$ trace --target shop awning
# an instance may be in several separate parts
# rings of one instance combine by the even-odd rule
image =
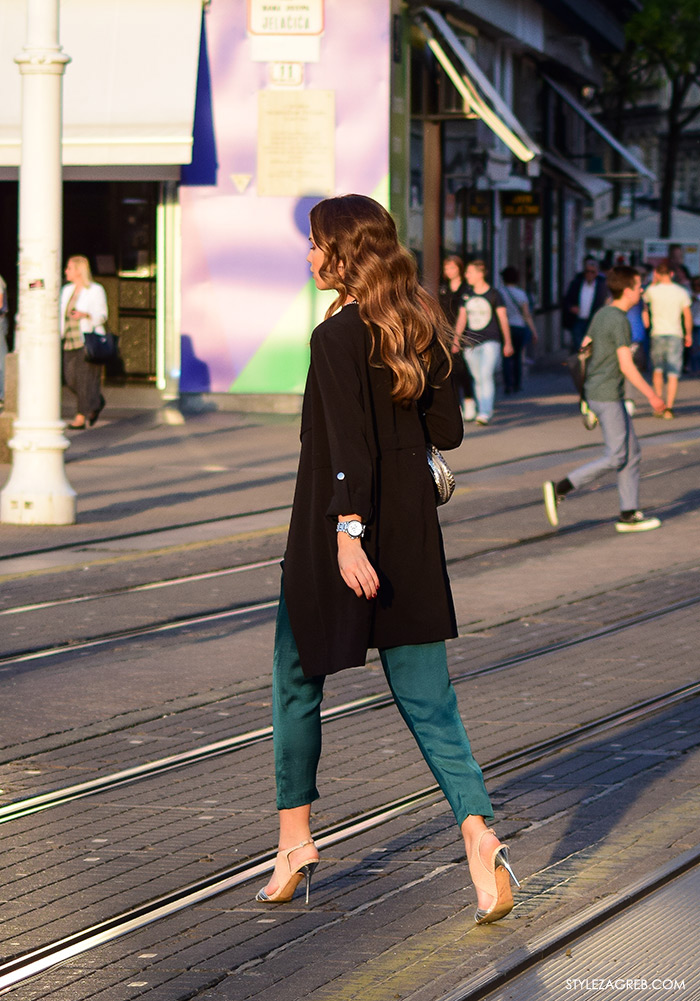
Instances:
[[[561,176],[568,185],[589,200],[593,206],[593,219],[605,218],[612,210],[612,197],[613,187],[611,183],[601,178],[582,170],[557,154],[549,150],[545,150],[542,154],[545,168]]]
[[[642,161],[621,143],[598,121],[565,89],[548,76],[543,74],[543,79],[581,118],[584,122],[600,136],[610,147],[623,157],[636,173],[652,181],[656,181],[656,175],[645,166]]]
[[[190,162],[203,0],[61,0],[60,40],[63,51],[72,59],[65,69],[63,92],[63,161],[65,165],[180,165]],[[0,20],[0,166],[17,166],[20,162],[21,106],[21,78],[14,57],[22,51],[26,36],[26,0],[2,4]]]
[[[415,16],[418,24],[427,39],[427,44],[462,97],[469,110],[480,118],[521,162],[529,162],[541,153],[539,146],[531,138],[503,99],[463,45],[444,17],[431,7],[423,7]]]

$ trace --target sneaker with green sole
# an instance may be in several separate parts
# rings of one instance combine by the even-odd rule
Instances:
[[[659,519],[655,517],[646,517],[642,511],[638,510],[627,516],[621,516],[615,525],[616,530],[621,533],[643,532],[652,530],[660,527],[661,523]]]
[[[555,484],[554,481],[546,481],[543,485],[543,490],[545,509],[548,520],[553,527],[557,527],[559,523],[558,514],[558,506],[560,498],[557,497]]]

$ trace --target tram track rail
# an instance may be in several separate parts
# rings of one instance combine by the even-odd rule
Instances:
[[[187,628],[267,610],[277,598],[277,590],[257,602],[229,604],[225,607],[215,607],[185,616],[155,616],[154,620],[132,628],[75,637],[50,645],[21,647],[0,656],[0,666],[47,658],[69,651],[79,651],[114,642],[123,642],[162,632]],[[0,621],[9,622],[31,613],[74,607],[141,594],[162,592],[167,589],[222,579],[270,568],[282,561],[282,555],[178,576],[143,581],[135,584],[21,604],[0,609]],[[117,534],[101,539],[84,540],[59,546],[40,548],[0,558],[0,581],[20,580],[27,572],[2,576],[2,564],[5,559],[15,560],[35,555],[79,551],[82,546],[89,549],[113,542],[149,537],[155,540],[165,533],[227,522],[234,524],[241,519],[291,511],[287,504],[220,518],[200,519],[161,528]],[[516,551],[548,540],[589,533],[607,522],[606,518],[560,526],[556,531],[545,525],[541,531],[497,544],[491,544],[447,559],[448,569],[455,570],[475,560]],[[530,456],[508,459],[457,472],[464,476],[561,453],[547,450]],[[442,516],[443,533],[494,515],[490,509],[460,516]],[[97,563],[135,561],[154,554],[155,549],[98,559]],[[30,576],[69,573],[75,566],[59,565],[28,570]],[[499,510],[500,515],[513,515],[540,504],[539,500]],[[196,544],[205,547],[229,544],[235,537],[207,539]],[[669,470],[645,472],[644,479],[666,474]],[[695,466],[694,462],[672,468],[675,473]],[[181,545],[166,548],[180,550]]]
[[[596,929],[612,918],[629,910],[636,904],[662,889],[672,881],[700,864],[700,845],[688,850],[662,867],[631,884],[621,891],[599,901],[579,913],[551,928],[529,943],[527,955],[518,954],[515,958],[502,959],[498,972],[490,969],[471,978],[439,997],[436,1001],[480,1001],[513,983],[522,974],[532,969],[557,952],[577,941],[582,936]]]
[[[0,825],[90,796],[98,795],[118,787],[155,777],[167,772],[237,752],[256,744],[271,741],[273,732],[271,726],[266,726],[159,759],[146,762],[80,783],[66,786],[0,806]],[[583,634],[554,642],[497,661],[476,669],[452,673],[452,684],[457,685],[517,667],[530,661],[576,647],[657,620],[674,613],[700,604],[700,595],[672,603],[663,607],[618,621]],[[380,710],[394,705],[390,693],[365,696],[322,711],[321,718],[324,724],[367,712]],[[666,693],[665,698],[686,698],[700,686],[699,682],[680,686]],[[652,699],[637,704],[642,710],[656,700]],[[600,726],[600,721],[582,725],[582,729]],[[604,718],[617,718],[615,712]],[[621,710],[622,715],[629,710]]]
[[[90,638],[72,639],[48,646],[28,647],[0,656],[0,666],[53,657],[68,652],[77,652],[113,643],[125,642],[153,634],[174,631],[268,610],[277,604],[278,593],[258,602],[171,618],[160,619],[154,622],[131,628],[102,633]],[[274,559],[228,568],[125,587],[88,595],[67,597],[17,606],[0,611],[0,616],[9,616],[114,598],[125,597],[132,594],[223,577],[281,564],[282,556]],[[447,560],[448,568],[493,554],[514,550],[545,539],[552,535],[550,531],[539,535],[484,549]],[[559,534],[566,534],[583,530],[578,526],[572,526]]]
[[[277,601],[277,589],[269,590],[256,602],[229,602],[223,607],[211,607],[186,615],[159,615],[157,611],[152,612],[152,620],[133,627],[99,632],[92,636],[88,627],[80,634],[46,645],[23,645],[0,656],[0,667],[6,670],[14,664],[45,660],[56,656],[142,639],[160,634],[200,627],[270,611]],[[281,555],[271,558],[225,567],[82,594],[59,597],[37,602],[20,604],[0,610],[0,622],[18,619],[27,614],[64,608],[70,608],[147,593],[156,593],[182,585],[192,585],[268,569],[281,562]],[[555,533],[548,527],[540,532],[474,550],[448,559],[447,564],[451,571],[467,565],[472,561],[516,551],[549,540],[555,535],[560,538],[588,532],[599,527],[604,522],[589,520],[559,528]],[[233,516],[227,519],[205,519],[149,531],[125,533],[96,541],[39,549],[18,556],[52,552],[71,551],[82,545],[101,545],[107,542],[156,535],[175,530],[289,510],[286,505]],[[443,530],[457,529],[462,525],[494,515],[492,510],[443,520]],[[484,465],[464,473],[471,473],[524,461],[521,457]],[[31,573],[62,573],[72,568],[59,566]],[[149,554],[144,552],[116,557],[120,562],[133,556],[134,560]],[[500,511],[504,515],[533,505],[529,503]],[[232,541],[211,539],[201,543],[208,546]],[[525,459],[558,454],[554,452],[543,452]],[[647,477],[661,474],[651,471]],[[692,463],[678,468],[689,468]],[[0,580],[2,562],[0,558]]]
[[[72,595],[0,609],[0,618],[20,615],[33,612],[121,597],[144,592],[156,591],[180,585],[213,580],[280,565],[283,559],[281,555],[273,558],[229,567],[108,589],[83,595]],[[497,547],[492,547],[446,560],[449,567],[499,551],[507,551],[549,537],[552,532],[546,532],[541,535],[516,540]],[[153,628],[163,625],[189,624],[191,616],[152,623]],[[41,652],[39,648],[16,651],[16,657]],[[113,636],[123,637],[121,632],[105,634],[94,638],[108,640]],[[78,640],[63,644],[61,648],[75,648]],[[211,609],[212,613],[226,612],[226,609]],[[256,609],[259,605],[250,605],[250,609]],[[13,655],[5,655],[5,659],[11,659]],[[5,663],[4,659],[0,657],[0,663]],[[569,531],[576,530],[575,525]]]
[[[72,542],[53,546],[40,547],[14,552],[10,555],[0,557],[0,572],[4,560],[17,560],[35,556],[76,551],[82,548],[92,548],[115,542],[126,542],[130,540],[144,538],[151,536],[156,538],[165,534],[185,530],[200,528],[210,525],[239,522],[242,518],[278,513],[292,510],[291,506],[286,504],[227,516],[221,516],[176,523],[158,528],[151,528],[103,536],[78,539]]]
[[[0,618],[54,608],[125,596],[141,592],[154,591],[183,584],[196,583],[266,568],[281,564],[283,556],[279,555],[272,558],[190,574],[165,578],[83,594],[64,596],[43,601],[11,606],[0,610]],[[447,565],[452,566],[502,550],[506,551],[551,537],[553,531],[547,530],[539,534],[518,539],[499,546],[476,551],[460,556],[448,558]],[[485,513],[443,523],[443,528],[452,528],[490,515]],[[74,568],[69,566],[40,571],[44,573],[57,572],[69,572]],[[562,527],[560,535],[582,530],[579,526]],[[140,554],[128,554],[135,559],[145,555],[151,555],[151,551]],[[218,544],[217,540],[208,540],[206,546]],[[125,557],[120,554],[119,561],[123,561]]]
[[[29,557],[91,549],[111,543],[145,538],[151,536],[155,539],[169,533],[220,524],[235,524],[243,519],[291,511],[291,503],[228,515],[178,522],[160,527],[112,534],[98,537],[78,538],[71,542],[17,551],[6,555],[0,555],[0,580],[3,579],[2,566],[5,560],[17,560]],[[453,468],[454,476],[467,478],[488,471],[563,455],[561,449],[552,449],[504,459],[467,468]],[[657,473],[645,471],[642,478],[646,479],[669,472],[679,472],[696,467],[696,462],[688,462]],[[668,430],[658,429],[644,435],[637,434],[640,440],[679,434],[678,428]],[[466,519],[444,520],[443,527],[494,515],[492,510],[480,515],[470,516]],[[598,440],[577,444],[572,450],[577,451],[600,447]],[[700,437],[700,429],[692,428],[685,432],[691,438]],[[292,483],[296,476],[296,469],[288,475]],[[135,558],[146,553],[131,554]],[[560,527],[559,532],[566,531],[565,527]],[[203,544],[212,545],[212,539]],[[51,572],[44,568],[42,572]]]
[[[85,595],[73,595],[0,609],[0,616],[12,616],[28,612],[128,595],[134,593],[224,577],[280,564],[284,558],[282,554],[271,558],[234,566],[227,566],[204,572],[143,582],[139,584],[107,589]],[[497,547],[491,547],[447,559],[447,566],[458,565],[469,560],[482,557],[494,551],[507,551],[552,537],[552,529],[547,529],[540,533],[514,540]],[[493,516],[493,512],[489,511],[443,521],[443,530],[455,528],[466,523]],[[115,561],[122,562],[129,559],[136,560],[153,555],[153,549],[137,553],[122,554],[97,561],[101,563]],[[18,554],[13,560],[53,552],[71,552],[82,544]],[[31,571],[31,575],[72,572],[74,565],[52,567]],[[155,532],[137,533],[116,537],[89,544],[93,546],[112,541],[122,541],[147,535],[155,535]],[[568,534],[590,528],[589,525],[562,526],[558,534]],[[200,544],[207,547],[231,542],[231,537],[206,540]],[[22,576],[2,575],[2,558],[0,558],[0,580],[10,581]],[[176,526],[176,531],[181,528],[196,527],[209,522],[194,522],[190,525]],[[252,517],[261,512],[252,512],[239,517]],[[517,505],[514,510],[520,511],[525,507],[534,505]],[[291,511],[291,507],[274,510]],[[83,566],[86,560],[81,560],[79,565]],[[157,530],[167,532],[171,529]]]
[[[214,570],[185,575],[132,585],[81,595],[67,596],[40,602],[31,603],[0,610],[0,617],[47,609],[79,604],[108,598],[164,589],[182,584],[195,583],[279,565],[281,557]]]
[[[241,863],[224,869],[48,944],[18,955],[0,964],[0,995],[8,993],[22,983],[99,946],[104,945],[164,918],[242,885],[270,871],[274,867],[275,851],[271,849]],[[517,771],[607,732],[651,716],[672,706],[700,696],[700,681],[677,688],[573,728],[554,736],[501,756],[483,766],[484,774],[491,779]],[[361,834],[379,827],[401,814],[428,805],[443,794],[435,784],[346,819],[319,831],[314,837],[319,849],[333,847]],[[475,1001],[499,985],[491,981],[465,988],[444,997],[439,1001]],[[700,860],[700,848],[696,848],[692,863],[684,856],[666,867],[665,882]],[[597,913],[599,923],[622,905],[614,899]],[[590,915],[581,919],[581,931],[588,929],[595,918]],[[549,947],[551,952],[563,942],[563,929],[559,938],[555,937]],[[636,901],[645,891],[638,887],[629,898],[630,903]],[[566,933],[572,937],[581,932],[570,928]],[[523,972],[519,966],[510,976]],[[542,956],[531,956],[533,962]],[[662,885],[657,881],[650,886]]]
[[[279,596],[276,592],[257,602],[212,609],[186,616],[159,619],[141,626],[101,633],[95,636],[73,639],[47,646],[26,647],[0,656],[0,667],[32,660],[44,659],[70,652],[76,652],[109,644],[125,642],[153,634],[175,631],[269,610],[276,605]],[[270,568],[281,563],[282,556],[235,566],[121,587],[85,595],[65,596],[41,602],[27,603],[0,610],[0,618],[74,605],[156,591],[183,584],[192,584]],[[447,567],[452,569],[495,554],[504,554],[550,539],[554,533],[551,528],[542,532],[447,559]],[[603,523],[598,521],[559,527],[555,534],[558,538],[589,531]],[[482,515],[478,515],[454,521],[442,527],[455,527]]]
[[[48,647],[41,647],[7,655],[0,657],[0,666],[5,667],[14,663],[19,664],[29,661],[45,659],[67,653],[77,652],[89,649],[128,641],[150,635],[174,631],[186,628],[271,610],[278,605],[278,597],[268,600],[218,611],[193,615],[99,635],[94,638],[67,642]]]
[[[26,981],[101,945],[116,940],[147,925],[247,882],[272,869],[272,850],[162,896],[40,948],[30,950],[0,966],[0,995],[11,991]],[[663,710],[666,706],[698,697],[697,684],[681,686],[655,698],[631,705],[547,740],[515,751],[485,765],[484,770],[489,777],[508,774],[584,740]],[[157,633],[271,610],[278,603],[274,600],[162,622],[106,636],[28,653],[27,659],[63,654]],[[700,598],[692,598],[609,625],[591,632],[510,657],[484,667],[452,676],[457,683],[521,664],[536,657],[570,648],[699,603]],[[321,833],[316,842],[326,849],[388,822],[397,815],[437,801],[439,794],[436,787],[429,787],[363,815],[345,820]],[[135,769],[163,765],[164,772],[271,739],[271,728],[264,727],[206,747],[195,748],[156,762],[147,762]],[[168,581],[156,581],[114,591],[114,596],[128,592],[172,587],[179,582],[196,582],[277,563],[276,559],[242,567],[229,567]],[[87,790],[83,783],[43,795],[56,796],[55,802],[30,806],[24,812],[4,817],[0,809],[0,823],[73,801],[69,798],[58,799],[63,793],[79,790],[73,800],[105,791],[107,787]],[[332,720],[334,714],[348,715],[381,708],[392,703],[390,696],[369,696],[324,712],[324,723]],[[495,546],[448,561],[451,566],[498,552],[507,551],[553,537],[549,529],[540,535]],[[464,986],[473,993],[448,995],[440,1001],[472,1001],[499,986],[493,981]],[[157,775],[157,771],[128,775],[131,769],[102,778],[117,779],[109,788]],[[56,606],[99,600],[110,593],[55,599]],[[589,521],[585,525],[560,528],[559,536],[596,528],[603,522]],[[32,606],[4,610],[9,615],[32,611]],[[449,523],[450,527],[484,516],[479,514]],[[0,660],[3,665],[18,661],[17,654]],[[37,603],[36,609],[53,606],[54,602]],[[563,944],[560,935],[549,952]],[[43,797],[33,797],[22,802],[26,805]],[[599,920],[605,920],[613,911],[607,910]],[[668,880],[684,869],[674,869]],[[238,742],[236,747],[224,747],[232,741]],[[125,536],[152,534],[146,531]],[[570,737],[572,742],[555,744]],[[581,932],[572,930],[571,939]]]

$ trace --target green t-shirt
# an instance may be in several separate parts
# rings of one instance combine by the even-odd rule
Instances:
[[[631,346],[631,328],[625,311],[615,306],[605,306],[596,312],[586,334],[593,340],[592,355],[588,362],[585,381],[585,393],[587,401],[615,401],[624,399],[624,377],[620,369],[616,350],[622,346]]]

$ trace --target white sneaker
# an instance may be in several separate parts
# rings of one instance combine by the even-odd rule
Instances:
[[[463,417],[465,421],[473,421],[476,416],[476,405],[474,399],[469,398],[464,400],[462,409],[463,411]]]
[[[659,519],[655,517],[645,517],[642,511],[637,510],[631,515],[627,517],[622,517],[616,522],[615,527],[617,531],[622,533],[641,532],[652,530],[660,527],[661,523]]]
[[[580,410],[585,428],[588,430],[592,430],[598,425],[598,419],[594,412],[589,407],[585,400],[580,400]]]
[[[488,425],[490,419],[487,415],[481,414],[477,414],[475,418],[475,422],[480,425],[484,426]]]
[[[548,520],[553,527],[557,527],[559,522],[558,515],[558,500],[556,494],[555,483],[552,481],[546,481],[543,485],[543,489],[545,509]]]

